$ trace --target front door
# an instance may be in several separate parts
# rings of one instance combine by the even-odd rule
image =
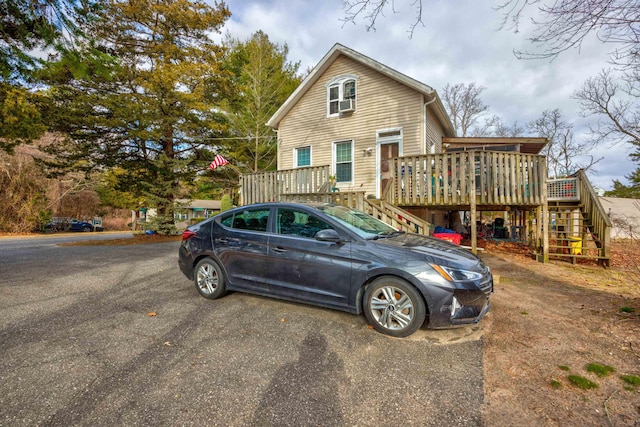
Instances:
[[[398,157],[399,153],[399,144],[396,142],[392,143],[385,143],[379,145],[380,157],[380,197],[383,197],[386,188],[391,178],[391,168],[389,163],[389,159]]]

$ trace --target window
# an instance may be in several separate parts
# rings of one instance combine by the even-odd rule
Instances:
[[[351,99],[355,100],[355,80],[346,80],[343,86],[344,87],[343,94],[343,99],[348,100],[346,99]]]
[[[391,129],[393,130],[388,130],[378,131],[377,134],[377,139],[379,140],[394,139],[394,140],[399,138],[403,135],[401,129]]]
[[[289,209],[279,209],[277,217],[278,218],[277,231],[279,234],[310,238],[314,238],[318,231],[332,228],[327,223],[313,215],[300,211]]]
[[[348,76],[340,76],[331,81],[327,87],[328,115],[338,115],[340,112],[340,101],[349,100],[356,100],[356,76],[346,75]]]
[[[257,209],[255,210],[245,210],[234,215],[231,215],[221,220],[221,224],[227,227],[238,229],[243,229],[255,231],[267,231],[267,227],[270,209]]]
[[[342,141],[334,144],[335,156],[335,173],[337,182],[351,182],[353,175],[352,166],[353,168],[352,156],[353,158],[352,149],[352,141]]]
[[[334,85],[329,88],[329,114],[337,114],[339,111],[339,103],[340,99],[339,94],[339,85]]]
[[[296,167],[302,167],[311,166],[311,147],[300,147],[295,149],[296,154],[295,155],[295,163]]]

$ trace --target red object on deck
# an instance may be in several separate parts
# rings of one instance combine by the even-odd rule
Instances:
[[[463,237],[461,234],[455,233],[435,233],[431,236],[439,239],[446,240],[457,245],[460,245]]]

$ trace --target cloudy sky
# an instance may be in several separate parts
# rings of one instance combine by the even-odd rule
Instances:
[[[341,21],[345,16],[342,0],[226,0],[232,15],[224,30],[236,38],[245,39],[258,30],[264,31],[273,42],[289,45],[289,61],[301,63],[300,71],[313,67],[335,43],[343,44],[432,87],[441,94],[447,83],[475,83],[486,88],[481,98],[489,107],[488,115],[499,115],[509,126],[515,122],[523,126],[541,115],[544,110],[560,109],[565,119],[574,124],[575,139],[582,139],[593,119],[580,117],[578,103],[570,97],[586,80],[607,66],[607,48],[593,38],[586,41],[581,49],[568,52],[551,62],[547,60],[519,60],[513,54],[514,50],[533,50],[527,39],[530,29],[525,23],[518,34],[505,30],[499,31],[502,15],[494,8],[501,2],[494,0],[423,0],[423,27],[418,25],[411,39],[408,32],[416,14],[412,0],[395,0],[395,14],[390,8],[377,22],[375,31],[367,32],[364,20],[357,21],[356,25]],[[628,158],[629,148],[602,143],[591,153],[596,157],[604,157],[591,175],[593,184],[605,189],[611,189],[613,178],[626,183],[625,176],[636,168]]]

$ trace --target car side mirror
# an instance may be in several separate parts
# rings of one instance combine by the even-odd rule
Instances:
[[[321,241],[339,243],[343,241],[339,235],[335,230],[331,229],[324,229],[326,230],[321,230],[316,233],[315,238],[316,240]]]

